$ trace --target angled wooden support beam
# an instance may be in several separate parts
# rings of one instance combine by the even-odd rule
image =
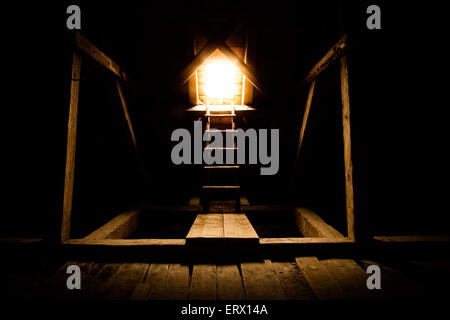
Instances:
[[[300,131],[298,143],[296,156],[295,163],[296,164],[299,157],[300,152],[303,141],[308,118],[313,96],[316,80],[313,80],[310,85],[305,109],[303,117],[301,129]]]
[[[231,62],[237,66],[240,70],[255,87],[255,88],[263,94],[265,93],[263,86],[258,80],[253,69],[243,61],[240,57],[236,55],[232,49],[228,47],[225,43],[221,43],[223,44],[220,44],[219,49]]]
[[[342,57],[340,63],[341,65],[340,69],[341,87],[342,109],[343,132],[344,146],[345,181],[346,189],[346,201],[347,223],[348,237],[355,240],[355,228],[354,205],[353,178],[353,170],[351,152],[351,143],[350,120],[349,86],[348,81],[348,71],[347,56]]]
[[[111,72],[116,76],[123,79],[119,65],[116,63],[99,49],[84,37],[78,32],[77,32],[75,37],[75,41],[78,48],[97,62]]]
[[[64,196],[63,201],[63,210],[61,228],[61,241],[64,241],[70,238],[71,216],[73,195],[75,160],[76,142],[77,126],[77,121],[78,105],[81,64],[81,58],[78,53],[74,53],[73,56],[72,70],[71,93],[69,111],[68,129],[67,138],[66,166],[65,173]]]
[[[124,91],[122,84],[122,82],[120,79],[116,79],[116,84],[121,102],[122,108],[128,127],[130,134],[136,153],[138,164],[144,176],[147,176],[147,171],[141,158],[139,152],[137,145],[137,142],[134,129],[132,123],[127,104]]]
[[[124,93],[123,87],[119,79],[116,79],[116,84],[121,102],[122,107],[125,118],[127,122],[130,133],[135,148],[137,151],[137,144],[134,130],[132,124],[127,105]]]
[[[217,49],[221,41],[211,41],[201,49],[191,62],[185,68],[178,78],[176,82],[177,85],[182,85],[186,83],[193,74],[205,64]]]
[[[344,34],[338,41],[314,66],[310,71],[303,81],[303,84],[307,84],[316,79],[318,75],[334,62],[341,58],[345,51],[348,46],[347,38],[347,34]]]

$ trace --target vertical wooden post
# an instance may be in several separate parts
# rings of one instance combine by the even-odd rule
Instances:
[[[116,84],[121,101],[122,107],[124,114],[125,117],[127,121],[128,126],[132,139],[134,145],[136,150],[137,150],[137,145],[134,130],[132,125],[131,120],[126,102],[122,85],[119,79],[116,79]]]
[[[349,89],[348,80],[348,72],[347,57],[346,55],[341,58],[340,63],[341,64],[340,71],[341,87],[342,109],[343,132],[344,146],[345,179],[346,189],[346,200],[347,222],[348,237],[351,239],[355,239],[354,212],[353,176],[352,175],[353,167],[352,169],[351,146],[350,117]]]
[[[81,63],[81,58],[78,53],[74,53],[73,57],[72,72],[71,91],[68,126],[67,141],[66,166],[65,173],[65,178],[62,221],[61,228],[61,241],[69,240],[70,236],[71,218],[73,194],[74,179],[75,159],[76,144],[77,124],[79,90]]]
[[[308,118],[313,96],[315,85],[315,80],[313,80],[310,85],[310,88],[308,94],[307,101],[303,117],[302,126],[300,132],[297,150],[295,164],[296,164],[298,159],[303,141],[305,131]]]

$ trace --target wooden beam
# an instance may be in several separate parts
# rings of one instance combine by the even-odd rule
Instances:
[[[41,244],[43,241],[43,239],[39,238],[23,238],[10,237],[6,238],[0,238],[0,245],[7,244],[18,244],[22,245],[35,244]]]
[[[305,208],[297,208],[294,210],[295,222],[299,230],[303,236],[308,237],[331,238],[344,238],[344,236],[332,227],[329,225],[316,214],[310,210]]]
[[[116,79],[116,84],[119,95],[121,102],[122,107],[128,126],[131,136],[134,146],[137,152],[137,144],[134,130],[132,124],[127,105],[122,85],[119,79]]]
[[[224,213],[223,216],[223,230],[225,239],[230,240],[234,239],[240,241],[240,242],[246,240],[251,243],[253,242],[258,243],[258,236],[245,214],[235,213]]]
[[[332,48],[318,61],[310,71],[303,81],[303,84],[307,84],[316,79],[318,75],[334,62],[340,58],[341,58],[345,51],[348,45],[347,40],[347,36],[345,33]]]
[[[310,88],[308,94],[306,105],[303,117],[301,130],[300,131],[298,144],[295,163],[297,163],[297,161],[299,157],[300,152],[304,137],[304,135],[308,118],[310,109],[316,81],[314,79],[311,83]]]
[[[183,85],[190,79],[193,74],[205,64],[214,53],[217,49],[219,44],[217,41],[210,41],[206,46],[202,48],[190,63],[186,67],[183,71],[178,78],[176,82],[177,85]]]
[[[235,54],[233,50],[226,45],[225,43],[221,43],[219,46],[219,50],[234,64],[239,68],[242,73],[246,76],[247,80],[251,82],[255,88],[263,94],[265,93],[265,90],[262,85],[258,80],[255,75],[254,69],[250,67],[250,66],[243,62],[241,58]]]
[[[351,154],[351,143],[350,120],[349,86],[348,83],[348,73],[347,56],[341,57],[341,66],[340,70],[341,86],[342,108],[343,133],[344,145],[345,180],[346,190],[346,201],[347,223],[347,236],[352,239],[355,239],[355,229],[354,204],[353,181],[353,170]]]
[[[75,159],[76,144],[77,124],[78,103],[79,93],[79,88],[81,68],[81,58],[76,52],[73,55],[72,71],[71,92],[69,111],[66,160],[65,177],[62,220],[61,225],[61,241],[64,241],[70,238],[71,216],[72,209],[73,191],[74,181]]]
[[[185,246],[186,240],[184,239],[69,239],[62,244],[67,245],[75,245],[73,246],[81,245],[85,246],[106,247],[121,247],[144,246]]]
[[[287,248],[289,244],[290,245],[317,244],[351,244],[355,242],[353,240],[345,237],[343,238],[328,238],[306,237],[300,237],[296,238],[259,238],[259,245],[277,245],[281,246],[286,245]]]
[[[77,32],[75,38],[76,44],[78,48],[100,64],[119,78],[123,78],[120,71],[120,67],[110,58],[94,45],[80,34],[81,33]]]
[[[224,232],[223,218],[223,214],[198,214],[192,226],[191,227],[186,239],[190,240],[194,239],[223,238]]]
[[[328,271],[320,262],[316,257],[298,257],[295,259],[298,266],[308,282],[310,286],[313,290],[318,299],[323,300],[333,300],[342,299],[346,297],[344,292],[341,288],[336,281]]]
[[[413,235],[409,235],[407,236],[373,236],[374,240],[383,242],[392,243],[412,243],[416,242],[418,243],[422,242],[424,243],[431,242],[429,243],[436,242],[450,242],[450,235],[433,236]]]
[[[187,300],[189,292],[189,268],[187,265],[177,264],[170,264],[166,281],[164,289],[163,299],[170,300]]]
[[[212,264],[194,264],[192,274],[192,278],[190,288],[189,296],[189,300],[216,300],[216,265]]]
[[[85,240],[102,239],[121,239],[126,238],[137,228],[139,221],[139,210],[130,210],[119,215],[107,223],[84,238]]]
[[[275,272],[275,271],[270,260],[265,260],[260,262],[245,262],[241,263],[242,276],[247,300],[285,300],[286,296],[279,279]]]
[[[217,288],[216,290],[217,300],[245,300],[245,294],[242,279],[237,265],[233,264],[234,265],[217,265],[216,270],[216,278]]]
[[[328,271],[338,284],[345,292],[350,299],[357,300],[375,298],[377,290],[368,290],[366,282],[368,275],[354,260],[350,259],[328,259],[319,261]]]

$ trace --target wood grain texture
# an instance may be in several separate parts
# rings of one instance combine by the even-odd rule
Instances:
[[[223,214],[198,214],[186,238],[186,239],[199,238],[223,238],[224,234],[224,227]]]
[[[350,118],[349,86],[348,83],[348,73],[347,56],[341,57],[341,66],[340,70],[341,86],[342,108],[343,133],[344,145],[345,180],[346,196],[347,227],[348,238],[355,239],[355,227],[354,204],[353,179],[353,169],[351,151],[351,141]]]
[[[177,264],[170,264],[164,290],[163,298],[166,300],[186,300],[188,297],[190,283],[189,274],[189,269],[187,265]]]
[[[282,300],[287,299],[279,279],[274,270],[270,260],[266,260],[263,262],[249,262],[241,263],[241,267],[243,280],[247,299],[250,300]]]
[[[245,300],[245,293],[242,278],[239,272],[237,265],[217,265],[216,269],[217,275],[217,300]]]
[[[322,265],[316,257],[299,257],[295,259],[298,266],[308,282],[310,286],[314,292],[317,298],[321,300],[335,300],[344,299],[346,296],[344,292],[341,288],[336,281],[328,271],[324,265]]]
[[[332,48],[317,62],[309,72],[303,81],[303,84],[307,84],[316,79],[321,72],[322,72],[329,66],[334,62],[338,60],[345,52],[347,48],[348,44],[347,40],[347,36],[345,33]]]
[[[101,239],[117,239],[126,238],[137,228],[139,221],[139,210],[131,210],[123,213],[114,218],[110,221],[84,238],[82,238],[86,240]]]
[[[190,300],[216,300],[216,266],[211,264],[196,264],[193,266],[193,270],[191,283],[189,297]]]
[[[299,230],[303,236],[308,237],[331,238],[344,238],[344,236],[324,221],[316,214],[310,210],[306,208],[296,208],[294,211],[295,222]]]
[[[314,293],[304,276],[298,268],[295,262],[274,262],[273,260],[272,264],[274,268],[286,295],[287,299],[292,300],[311,300],[315,299]]]
[[[231,213],[227,213],[223,215],[224,227],[224,237],[227,239],[251,239],[258,240],[258,236],[245,214]]]
[[[149,292],[148,290],[147,298],[153,300],[158,300],[162,299],[169,269],[169,264],[159,263],[152,263],[150,267],[146,278],[144,283],[149,287]]]
[[[122,263],[117,269],[109,280],[104,284],[103,289],[102,299],[109,299],[113,300],[128,299],[132,293],[136,285],[144,280],[146,274],[149,267],[148,263]]]
[[[321,264],[324,265],[339,285],[346,293],[350,299],[367,299],[374,298],[376,294],[376,290],[369,290],[367,287],[366,282],[368,275],[354,260],[348,259],[328,259],[326,260],[320,260]]]
[[[79,94],[79,88],[81,68],[81,57],[76,53],[73,54],[72,72],[71,91],[69,111],[68,129],[67,136],[66,166],[65,171],[64,195],[63,204],[63,209],[61,227],[61,241],[64,241],[70,238],[72,205],[74,182],[75,158],[76,147],[77,125],[78,106]]]

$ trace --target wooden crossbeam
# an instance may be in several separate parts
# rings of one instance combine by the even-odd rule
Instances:
[[[255,87],[256,89],[262,93],[266,92],[265,91],[262,85],[258,80],[255,75],[255,73],[253,69],[243,61],[240,57],[236,55],[232,49],[228,47],[225,43],[222,43],[219,47],[219,49],[231,62],[237,66],[240,70]]]
[[[85,53],[115,75],[120,78],[122,77],[119,65],[116,63],[99,49],[84,37],[78,32],[77,32],[75,37],[75,41],[77,46],[81,51]]]
[[[303,84],[307,84],[316,79],[318,75],[334,62],[341,58],[345,52],[348,45],[347,39],[347,35],[345,33],[338,41],[314,66],[309,72],[303,81]]]
[[[185,84],[195,72],[201,68],[209,59],[214,53],[217,49],[220,43],[221,42],[215,41],[211,41],[201,49],[191,62],[185,68],[178,78],[176,82],[178,84]]]
[[[185,68],[177,79],[176,84],[181,85],[185,84],[209,59],[218,49],[221,52],[233,63],[234,63],[247,78],[261,93],[265,93],[263,87],[256,77],[253,69],[244,61],[238,56],[234,52],[225,42],[232,32],[241,26],[233,22],[229,24],[211,40],[197,53],[193,59]]]
[[[70,238],[71,218],[73,194],[74,179],[75,161],[77,126],[78,103],[79,95],[79,88],[81,68],[81,57],[75,52],[73,56],[72,70],[71,93],[69,111],[68,129],[67,138],[66,166],[65,173],[64,196],[63,201],[63,211],[61,227],[61,241],[64,241]]]

